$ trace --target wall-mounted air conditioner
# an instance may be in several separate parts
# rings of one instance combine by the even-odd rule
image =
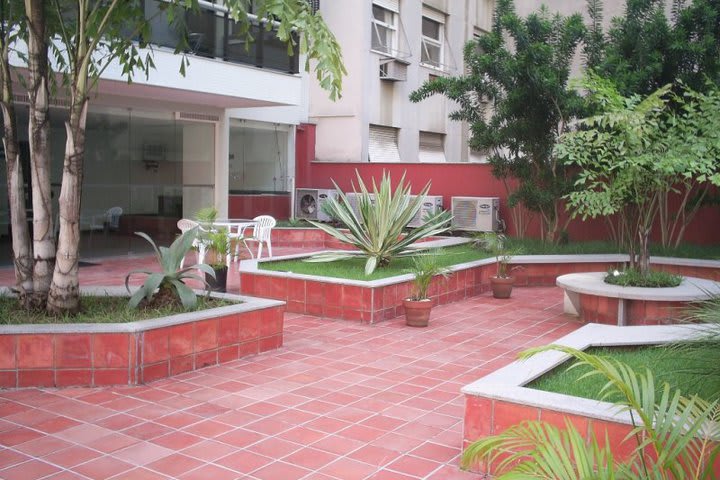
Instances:
[[[459,230],[480,231],[498,231],[499,227],[499,198],[495,197],[451,197],[452,221],[452,227]]]
[[[407,64],[396,59],[381,61],[379,68],[379,78],[383,80],[392,81],[405,81],[407,78]]]
[[[330,198],[337,198],[337,193],[335,189],[324,189],[296,188],[295,207],[295,218],[314,220],[324,222],[332,220],[323,210],[323,206]]]
[[[419,227],[423,225],[425,219],[438,213],[443,210],[443,196],[436,196],[428,195],[424,197],[419,210],[415,216],[408,225],[410,227]],[[417,196],[411,195],[411,199],[413,199]]]

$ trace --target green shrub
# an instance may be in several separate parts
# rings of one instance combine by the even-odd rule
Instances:
[[[195,308],[197,301],[196,293],[183,282],[188,279],[195,279],[207,286],[205,280],[192,271],[201,270],[214,278],[214,271],[210,266],[203,264],[198,264],[180,269],[180,265],[184,257],[192,247],[192,244],[198,233],[197,226],[177,237],[170,247],[159,246],[146,234],[139,231],[135,234],[148,241],[153,248],[157,262],[162,269],[158,272],[143,269],[133,270],[126,275],[125,284],[126,288],[130,293],[129,282],[132,275],[140,273],[147,276],[144,283],[131,297],[129,303],[130,307],[136,308],[143,299],[148,305],[152,305],[154,298],[156,303],[166,302],[170,299],[179,299],[185,308]]]
[[[641,274],[638,270],[630,268],[622,271],[615,270],[609,271],[605,279],[605,283],[622,286],[655,288],[676,287],[680,285],[682,281],[682,276],[661,271],[650,270],[646,275]]]

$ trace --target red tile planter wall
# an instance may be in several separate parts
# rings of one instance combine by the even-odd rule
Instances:
[[[613,453],[618,460],[626,460],[637,446],[635,438],[625,439],[632,429],[632,415],[607,403],[527,388],[525,385],[547,372],[562,365],[566,358],[558,355],[540,355],[529,361],[519,360],[489,374],[462,388],[465,398],[465,406],[463,430],[463,450],[477,440],[502,433],[512,426],[531,420],[546,422],[561,429],[566,429],[566,422],[570,422],[586,440],[593,434],[602,446],[606,440],[606,436]],[[641,326],[637,327],[623,327],[589,324],[553,342],[582,350],[594,345],[640,346],[660,344],[690,338],[703,331],[702,327],[685,325],[670,327]],[[497,476],[498,463],[482,461],[470,467],[472,471]],[[716,459],[714,466],[715,475],[720,479],[720,459]]]
[[[541,420],[560,428],[564,429],[567,421],[571,422],[586,439],[593,430],[602,446],[604,442],[606,431],[615,456],[620,460],[628,458],[634,447],[633,439],[623,442],[628,433],[632,430],[632,426],[621,423],[601,420],[577,414],[572,414],[495,399],[466,395],[463,437],[463,449],[476,440],[492,435],[500,434],[509,427],[527,420]],[[480,473],[495,474],[496,464],[481,463],[473,466],[472,470]]]
[[[403,315],[402,300],[409,295],[411,284],[409,279],[369,282],[334,280],[259,270],[241,270],[240,290],[243,294],[286,301],[289,312],[373,323],[394,318]],[[489,291],[489,277],[496,273],[496,265],[492,259],[472,263],[458,269],[446,280],[435,279],[429,292],[435,306],[454,302]],[[623,260],[592,261],[533,263],[518,258],[513,264],[513,274],[516,278],[515,286],[554,286],[557,276],[569,273],[592,271],[604,271],[622,266]],[[714,278],[720,275],[720,268],[708,268],[686,267],[687,271],[703,278]],[[644,305],[635,305],[635,310],[646,309]],[[683,266],[672,266],[682,273]]]
[[[626,299],[626,320],[628,325],[653,325],[675,323],[672,319],[677,319],[678,313],[688,306],[688,302],[668,302],[633,300]],[[618,325],[618,299],[592,295],[580,294],[580,317],[586,322],[600,323],[611,325]]]
[[[373,323],[394,318],[404,314],[402,300],[410,295],[411,280],[402,280],[394,282],[390,279],[382,285],[373,286],[371,282],[357,282],[345,283],[305,277],[301,278],[258,270],[260,271],[241,271],[240,290],[242,294],[257,296],[285,301],[289,312]],[[496,264],[490,260],[484,264],[471,266],[457,270],[446,280],[435,278],[428,293],[435,306],[456,302],[489,290],[489,278],[496,273]],[[577,268],[603,270],[615,265],[614,263],[594,263],[591,268],[586,264],[527,264],[516,270],[516,286],[552,286],[557,275],[578,271]]]
[[[97,331],[82,333],[53,332],[22,334],[0,331],[0,388],[126,385],[135,385],[282,347],[284,305],[277,305],[264,308],[228,314],[216,317],[136,331],[104,333]]]

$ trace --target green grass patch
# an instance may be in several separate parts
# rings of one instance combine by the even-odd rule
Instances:
[[[128,298],[120,297],[102,297],[82,296],[81,301],[81,310],[77,316],[56,316],[50,315],[45,312],[29,312],[19,308],[18,301],[13,297],[0,297],[0,325],[35,324],[62,324],[85,323],[124,323],[161,317],[175,314],[208,309],[237,303],[218,299],[199,297],[196,308],[187,310],[180,306],[167,306],[160,308],[145,308],[133,309],[128,307]]]
[[[708,400],[720,398],[720,378],[712,373],[718,367],[708,362],[696,362],[695,367],[689,369],[686,356],[676,354],[674,349],[661,346],[644,346],[636,348],[614,347],[590,348],[586,352],[612,358],[627,364],[637,372],[644,372],[648,367],[654,376],[658,393],[660,393],[663,384],[667,383],[674,389],[680,389],[685,396],[697,395]],[[550,392],[561,393],[584,398],[601,400],[600,391],[607,381],[600,375],[579,379],[591,369],[585,366],[568,369],[569,364],[565,363],[530,383],[527,387]],[[703,354],[712,355],[715,345],[702,346],[706,351],[701,350],[694,352],[695,358],[703,358]]]
[[[371,275],[366,276],[364,272],[366,258],[358,257],[331,262],[317,263],[300,260],[291,260],[272,262],[261,262],[258,267],[263,270],[288,272],[311,275],[367,281],[381,279],[408,273],[412,265],[412,261],[410,257],[393,259],[388,266],[376,269]],[[443,267],[487,258],[491,255],[470,245],[465,244],[456,246],[442,248],[438,249],[438,264]]]
[[[627,269],[615,275],[615,272],[609,272],[603,281],[608,284],[626,287],[664,288],[669,287],[678,287],[682,281],[683,276],[661,271],[649,271],[647,275],[642,275],[637,269]]]

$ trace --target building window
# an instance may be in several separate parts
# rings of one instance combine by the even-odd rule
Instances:
[[[391,55],[397,50],[397,7],[396,9],[397,2],[377,1],[372,4],[372,32],[371,49],[375,51]]]
[[[400,156],[398,146],[398,129],[393,127],[380,126],[376,125],[370,125],[369,130],[368,161],[373,162],[400,162]]]
[[[443,64],[444,25],[444,15],[429,9],[423,7],[422,27],[421,64],[435,68],[441,68]]]
[[[446,162],[446,159],[444,151],[444,145],[445,135],[440,133],[430,132],[425,132],[421,131],[419,138],[419,156],[418,158],[420,162]]]

